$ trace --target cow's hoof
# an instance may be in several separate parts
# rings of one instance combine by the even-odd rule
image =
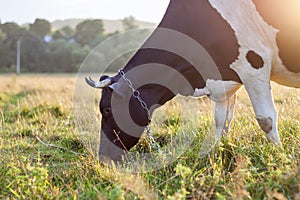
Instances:
[[[268,140],[272,143],[279,146],[282,146],[281,142],[278,136],[275,136],[279,134],[270,133],[266,135]]]

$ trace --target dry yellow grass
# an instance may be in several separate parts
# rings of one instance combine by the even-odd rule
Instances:
[[[78,157],[62,151],[46,147],[35,140],[34,134],[38,133],[43,140],[77,151],[88,153],[79,145],[83,142],[76,137],[77,131],[74,123],[73,108],[73,96],[76,75],[51,75],[47,74],[25,75],[18,76],[2,74],[0,78],[0,152],[1,156],[0,165],[0,198],[80,198],[85,199],[90,198],[123,199],[140,198],[145,199],[158,198],[162,199],[166,198],[173,199],[177,197],[194,198],[229,198],[253,199],[272,198],[298,198],[300,181],[298,178],[300,173],[299,165],[300,161],[300,90],[280,86],[274,83],[272,85],[275,103],[279,116],[279,128],[283,143],[284,152],[265,141],[264,134],[257,124],[251,104],[247,95],[243,88],[239,91],[234,120],[228,139],[223,139],[218,147],[204,158],[198,158],[203,136],[209,127],[212,106],[207,98],[196,100],[199,111],[199,134],[186,152],[173,163],[159,170],[138,175],[128,174],[103,167],[96,162],[94,156]],[[177,102],[169,102],[159,114],[158,118],[172,119],[181,113],[176,110]],[[176,129],[172,125],[160,129],[160,133],[170,133]],[[189,175],[176,174],[176,168],[189,170]],[[96,111],[100,91],[96,92],[95,107]],[[39,182],[29,182],[34,180],[39,180]],[[36,176],[37,171],[42,174]],[[48,189],[36,189],[39,187]]]

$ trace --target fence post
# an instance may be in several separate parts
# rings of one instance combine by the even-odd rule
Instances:
[[[17,42],[17,53],[16,68],[16,74],[19,75],[20,75],[20,66],[21,62],[20,64],[21,50],[21,43],[20,38]]]

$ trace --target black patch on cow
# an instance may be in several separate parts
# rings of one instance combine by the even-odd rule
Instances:
[[[257,120],[261,128],[264,132],[268,134],[272,129],[272,118],[268,117],[269,118],[257,118]]]
[[[236,72],[229,67],[237,58],[239,54],[239,45],[233,29],[232,29],[230,25],[211,5],[208,0],[191,0],[187,1],[179,0],[171,0],[163,19],[159,25],[160,28],[165,28],[182,33],[199,43],[207,52],[213,60],[218,68],[223,80],[230,80],[241,83],[240,79]],[[165,56],[163,55],[153,56],[149,55],[140,57],[140,59],[153,58],[162,60],[166,63],[173,63],[174,58]],[[194,79],[199,88],[205,86],[205,80],[198,80]],[[192,80],[194,75],[197,74],[192,72],[188,74],[188,80]],[[183,62],[179,62],[172,68],[176,69],[179,66],[184,66]],[[211,66],[207,66],[205,65],[201,65],[202,69],[211,70]],[[189,46],[182,46],[181,48],[189,49]],[[199,60],[199,64],[204,63],[203,60]],[[199,58],[206,58],[202,55],[199,55]],[[215,78],[213,77],[204,77],[207,78]],[[196,85],[193,82],[192,85]],[[174,41],[175,45],[176,41]]]
[[[246,56],[246,57],[248,61],[251,65],[253,68],[258,69],[263,67],[264,63],[264,62],[261,56],[260,56],[253,51],[252,50],[248,52]]]

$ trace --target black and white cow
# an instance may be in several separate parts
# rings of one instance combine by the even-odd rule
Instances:
[[[150,122],[150,116],[158,105],[162,105],[173,98],[176,94],[199,96],[207,95],[216,102],[215,111],[215,117],[217,129],[217,139],[228,130],[233,114],[235,99],[235,93],[240,86],[244,85],[250,97],[259,125],[267,135],[270,141],[280,145],[280,140],[277,128],[277,115],[274,105],[270,84],[270,79],[280,84],[293,87],[300,87],[300,55],[299,51],[300,41],[300,17],[298,13],[300,9],[300,4],[298,0],[198,0],[171,0],[162,21],[154,32],[124,67],[120,73],[112,77],[102,76],[99,83],[87,78],[87,83],[93,87],[102,89],[102,97],[100,103],[100,110],[102,114],[101,129],[101,139],[99,153],[100,159],[107,159],[117,160],[137,143],[144,129]],[[122,120],[127,122],[128,117],[130,122],[123,128]],[[131,83],[137,90],[131,89]],[[197,44],[204,49],[196,48]]]

